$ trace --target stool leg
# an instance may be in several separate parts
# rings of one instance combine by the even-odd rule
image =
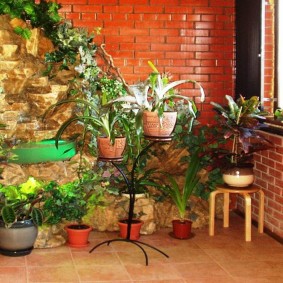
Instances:
[[[209,236],[214,236],[215,218],[215,198],[218,193],[221,193],[217,190],[210,193],[209,202]]]
[[[224,193],[224,198],[223,215],[223,227],[229,227],[229,206],[230,200],[229,193]]]
[[[251,241],[251,198],[249,194],[243,194],[243,195],[245,199],[245,240],[247,241]]]
[[[263,233],[264,227],[264,192],[261,190],[259,190],[259,207],[258,224],[258,231],[259,233]]]

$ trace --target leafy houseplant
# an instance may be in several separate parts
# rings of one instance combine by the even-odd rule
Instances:
[[[163,136],[170,136],[175,126],[177,116],[176,112],[169,114],[168,115],[173,117],[173,121],[168,120],[166,113],[174,111],[175,103],[175,99],[181,99],[187,101],[187,111],[191,118],[191,126],[196,116],[197,109],[193,101],[187,97],[179,94],[175,91],[176,87],[183,84],[190,83],[196,84],[200,87],[201,99],[202,103],[204,100],[204,92],[202,87],[195,80],[181,80],[170,82],[170,77],[166,74],[161,74],[157,69],[152,62],[149,61],[149,65],[153,71],[145,82],[143,82],[130,88],[133,95],[130,95],[116,99],[115,101],[123,101],[125,109],[132,109],[137,112],[136,115],[137,119],[143,118],[144,130],[144,135]],[[147,119],[149,119],[151,124],[154,124],[152,127],[159,130],[152,134],[148,132],[149,128],[145,125]],[[164,129],[166,124],[171,126],[168,131]],[[144,117],[145,113],[149,114],[150,118]],[[157,125],[155,120],[157,116]],[[147,112],[152,112],[151,115]]]
[[[184,239],[190,237],[191,227],[191,221],[186,219],[187,205],[188,201],[190,197],[195,191],[200,178],[199,178],[198,174],[201,167],[200,159],[199,155],[199,151],[195,151],[190,158],[187,169],[185,175],[184,185],[181,189],[174,177],[165,172],[165,175],[170,183],[165,185],[161,189],[170,197],[176,206],[178,210],[179,214],[179,220],[173,220],[173,233],[176,238]]]
[[[0,203],[1,213],[0,244],[1,252],[6,255],[16,256],[19,255],[25,255],[30,253],[32,249],[38,233],[37,227],[43,224],[43,212],[40,206],[42,200],[43,188],[43,184],[31,177],[27,181],[19,185],[10,185],[8,186],[0,185]]]
[[[233,186],[241,186],[245,187],[253,182],[254,177],[252,172],[252,167],[247,163],[250,163],[252,159],[252,153],[270,148],[273,145],[257,131],[263,126],[259,120],[263,120],[266,113],[260,111],[259,107],[260,103],[259,98],[254,96],[249,99],[245,99],[241,96],[236,102],[231,96],[226,95],[228,105],[224,107],[217,103],[211,102],[217,112],[220,116],[219,121],[224,130],[224,138],[231,141],[231,149],[227,152],[232,170],[231,172],[223,175],[225,182]],[[238,176],[234,176],[234,168],[237,167],[236,173],[239,167],[244,167],[243,171],[248,171],[243,173],[243,182],[242,184]],[[250,167],[251,169],[246,169]]]
[[[10,0],[2,0],[0,4],[0,15],[5,14],[9,15],[12,19],[17,18],[27,22],[25,26],[17,25],[14,29],[15,33],[19,34],[24,38],[29,39],[31,35],[31,31],[29,25],[33,28],[42,27],[47,37],[52,38],[54,30],[56,30],[56,25],[60,22],[61,18],[58,12],[61,6],[55,2],[51,1],[41,0],[38,4],[33,0],[16,0],[18,1]]]
[[[43,208],[46,216],[46,222],[49,224],[54,224],[66,222],[72,222],[65,227],[68,234],[68,241],[70,246],[75,247],[83,247],[88,245],[88,236],[92,229],[89,225],[84,224],[82,219],[87,213],[90,206],[95,204],[99,204],[103,197],[102,187],[97,185],[102,180],[100,176],[93,172],[82,172],[82,176],[77,180],[64,184],[59,185],[59,184],[53,181],[48,184],[45,188],[45,195]]]

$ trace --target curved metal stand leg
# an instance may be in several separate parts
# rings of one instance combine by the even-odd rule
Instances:
[[[126,239],[119,239],[121,238],[115,239],[107,240],[100,243],[93,247],[89,252],[90,253],[94,251],[97,248],[105,244],[109,245],[111,244],[109,243],[122,241],[127,242],[133,244],[140,248],[143,253],[145,257],[145,261],[147,266],[148,264],[148,256],[146,250],[141,246],[144,245],[155,250],[163,255],[168,258],[170,257],[165,253],[158,249],[150,245],[140,241],[130,239],[131,227],[131,225],[133,217],[135,198],[135,176],[134,178],[136,168],[139,160],[142,155],[146,153],[148,149],[156,143],[156,141],[153,141],[144,148],[135,159],[130,175],[131,179],[129,181],[129,179],[120,167],[114,161],[110,161],[117,169],[120,172],[124,179],[128,189],[130,196],[129,204],[128,221],[128,226]]]

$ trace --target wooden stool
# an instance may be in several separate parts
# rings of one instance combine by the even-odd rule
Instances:
[[[214,237],[215,215],[215,198],[217,194],[224,194],[223,219],[223,227],[229,227],[229,193],[235,193],[243,195],[245,202],[245,241],[251,241],[251,199],[250,194],[255,193],[259,193],[259,204],[258,227],[258,232],[263,234],[264,214],[264,192],[258,186],[252,185],[248,187],[242,188],[234,187],[230,187],[226,185],[217,185],[216,190],[210,193],[209,204],[209,235]]]

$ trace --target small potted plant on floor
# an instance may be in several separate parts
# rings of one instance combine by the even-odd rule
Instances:
[[[60,185],[55,182],[50,182],[48,186],[45,187],[46,196],[44,200],[44,204],[43,208],[46,215],[46,222],[49,224],[54,224],[68,222],[65,228],[68,235],[68,244],[72,247],[80,248],[88,245],[88,239],[89,235],[92,230],[92,227],[83,223],[82,218],[87,214],[88,208],[88,203],[94,191],[93,184],[87,176],[82,178],[65,184]]]
[[[43,213],[40,204],[42,200],[43,190],[44,184],[31,177],[27,181],[18,185],[4,185],[0,184],[0,253],[10,256],[20,256],[29,254],[31,252],[38,233],[38,226],[42,225],[43,221]]]
[[[230,139],[231,148],[222,153],[222,160],[226,161],[223,166],[223,179],[226,184],[237,187],[246,187],[253,183],[254,179],[252,157],[254,152],[268,149],[272,147],[272,143],[265,138],[258,130],[265,125],[262,122],[265,118],[266,113],[259,110],[260,103],[259,98],[254,96],[249,99],[246,99],[241,96],[236,101],[230,96],[226,95],[227,102],[227,106],[222,106],[217,103],[211,102],[215,109],[219,115],[218,121],[219,125],[224,131],[224,138],[229,141]]]
[[[188,166],[185,175],[184,184],[182,188],[178,185],[178,183],[175,178],[168,173],[164,173],[164,174],[169,182],[165,185],[161,187],[161,190],[169,196],[177,207],[179,215],[179,219],[172,220],[173,230],[173,237],[180,239],[188,239],[191,235],[191,229],[192,221],[186,218],[189,197],[194,193],[200,178],[198,174],[201,167],[199,153],[199,151],[195,151],[190,157],[188,162]]]

